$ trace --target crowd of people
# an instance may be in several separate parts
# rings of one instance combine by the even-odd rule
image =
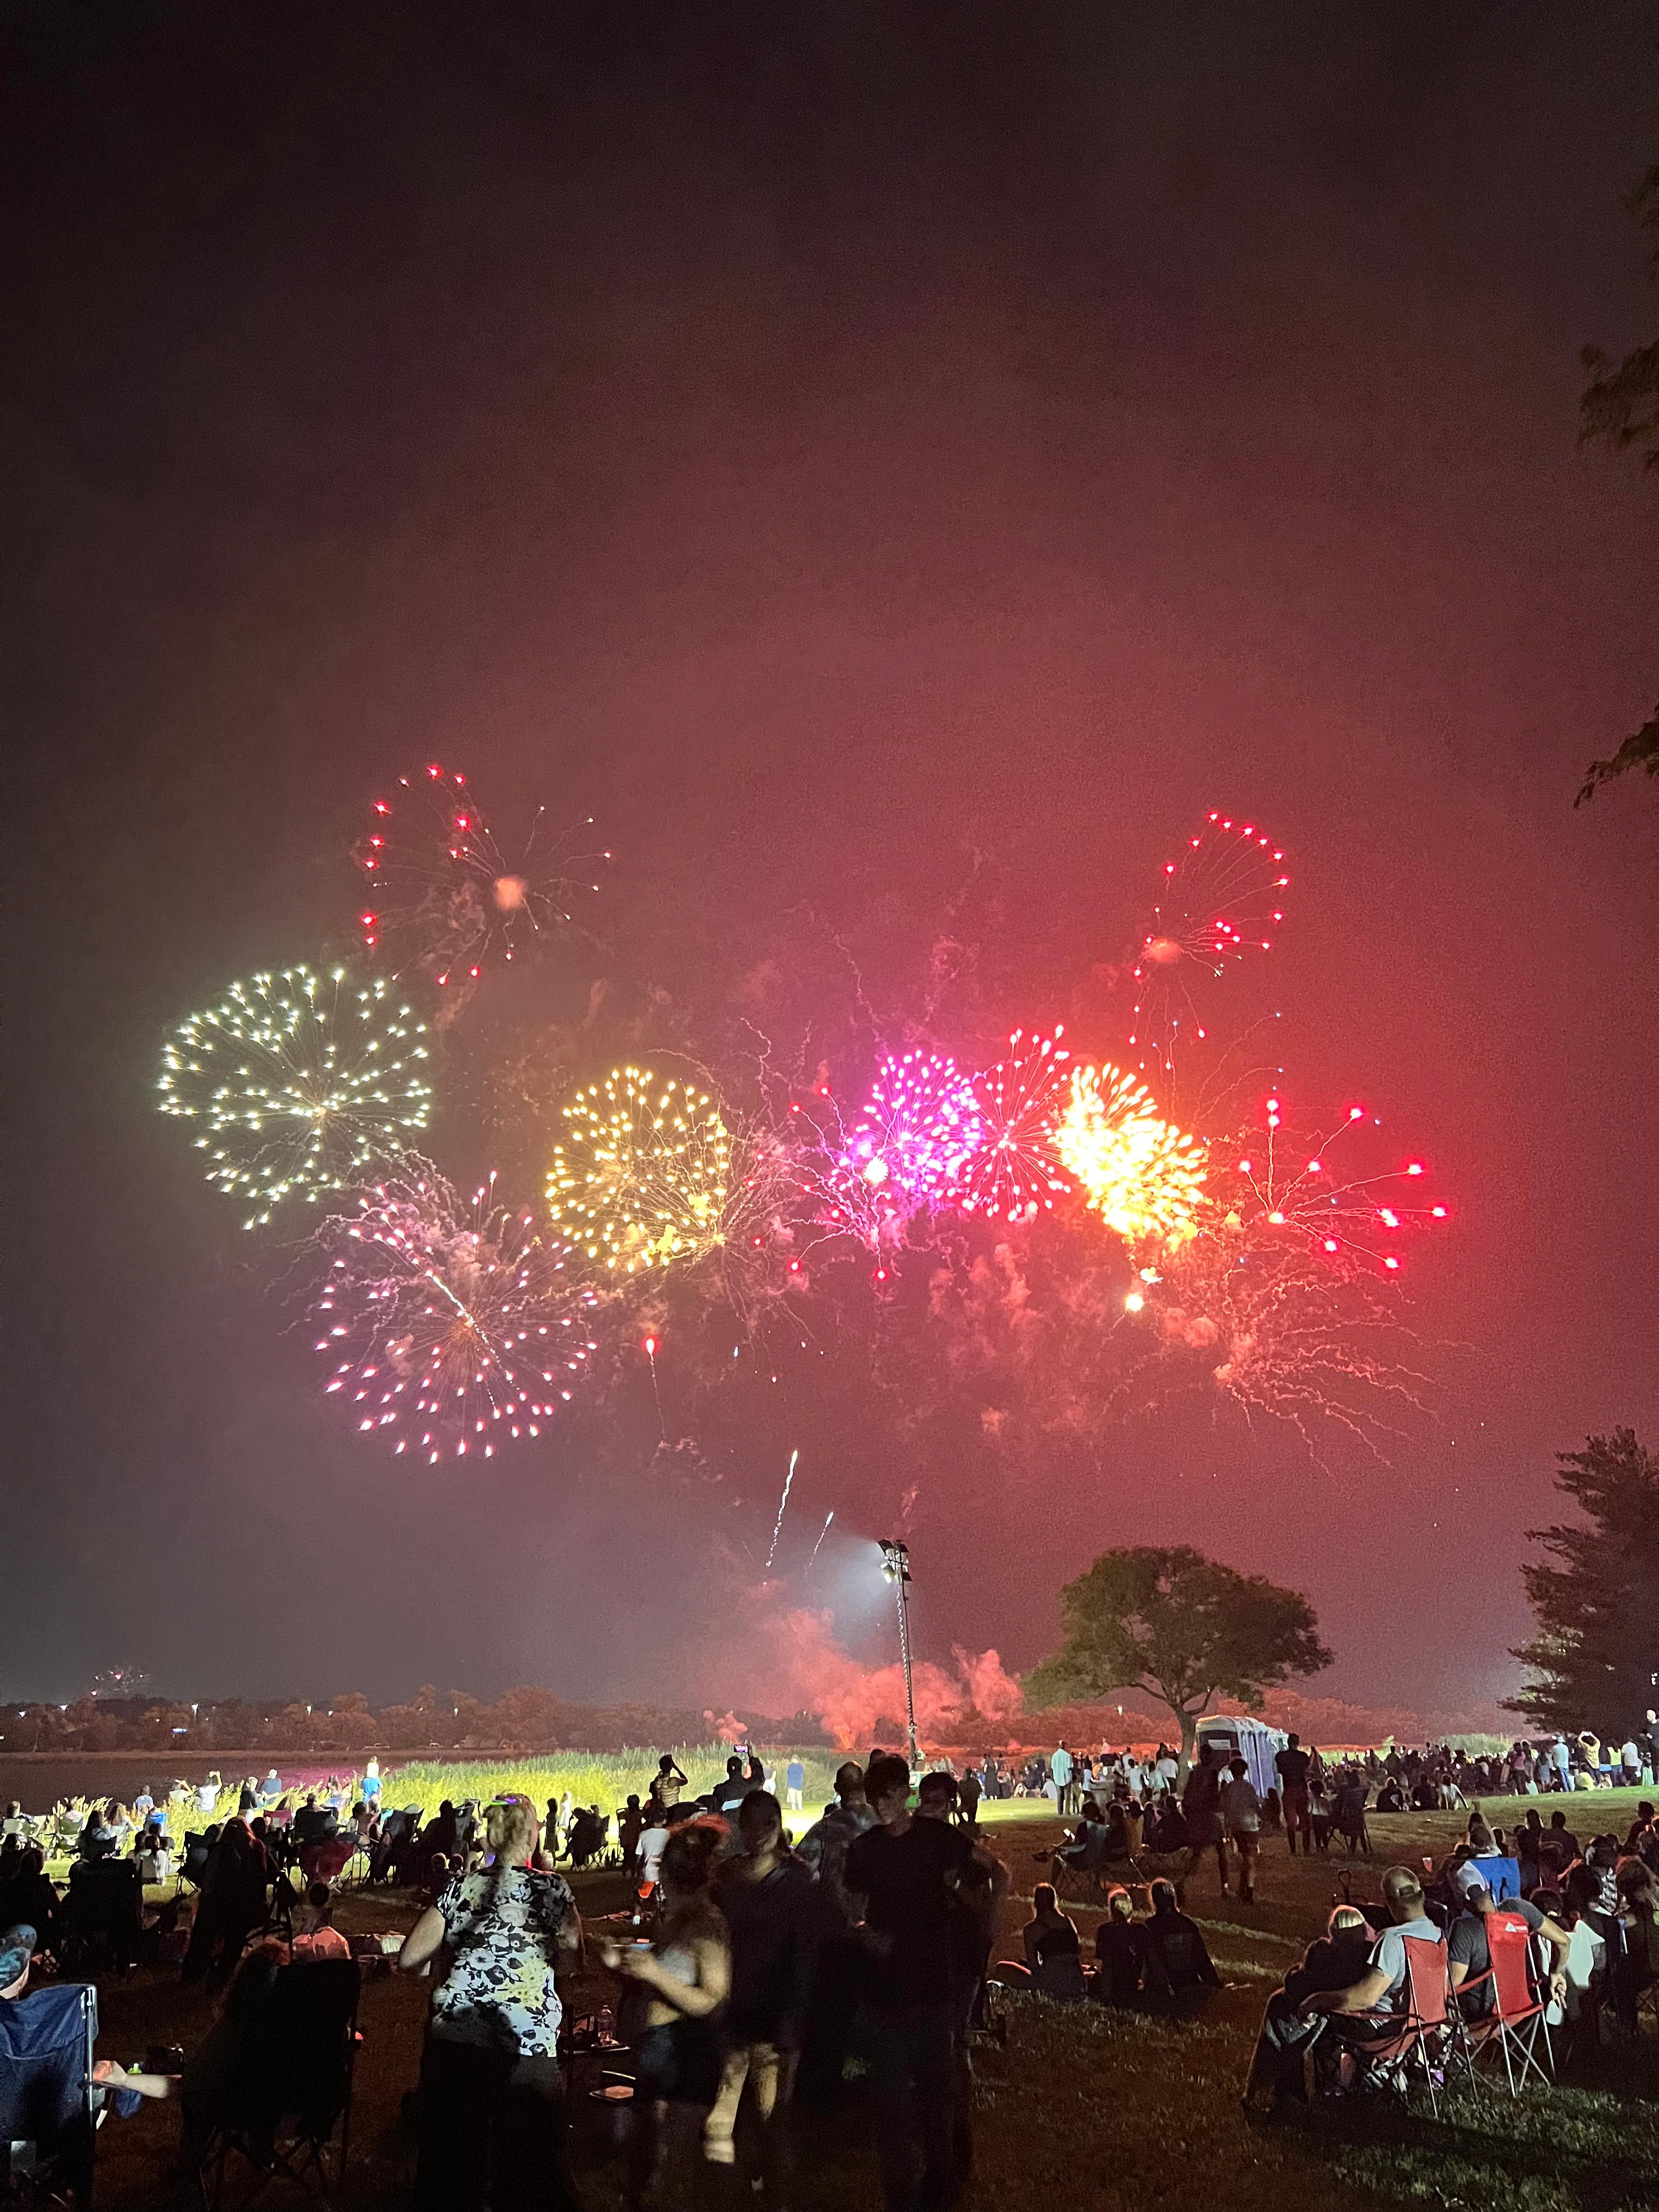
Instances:
[[[1534,1809],[1509,1837],[1476,1807],[1469,1814],[1465,1838],[1437,1866],[1391,1867],[1382,1875],[1377,1906],[1342,1905],[1267,2002],[1243,2092],[1245,2109],[1288,2118],[1305,2112],[1311,2093],[1326,2097],[1400,2086],[1401,2025],[1414,2008],[1410,1944],[1436,1946],[1433,1964],[1450,2008],[1445,2027],[1434,2030],[1424,2061],[1443,2078],[1460,2031],[1490,2025],[1498,2004],[1492,1945],[1505,1940],[1518,1947],[1527,1987],[1522,2008],[1573,2044],[1637,2035],[1638,2007],[1659,1984],[1659,1816],[1644,1799],[1622,1839],[1608,1831],[1582,1845],[1559,1810],[1547,1829]]]
[[[1544,1783],[1520,1754],[1475,1762],[1443,1747],[1328,1759],[1290,1737],[1265,1771],[1211,1744],[1183,1775],[1174,1754],[1080,1750],[913,1773],[906,1759],[882,1751],[837,1770],[834,1798],[796,1838],[805,1772],[789,1758],[781,1794],[752,1748],[733,1752],[715,1784],[695,1796],[672,1753],[613,1814],[562,1797],[384,1808],[379,1771],[294,1792],[272,1774],[118,1803],[64,1805],[37,1819],[10,1805],[0,1829],[0,1999],[16,2004],[45,1970],[90,1974],[148,1959],[223,2000],[218,2024],[189,2066],[100,2075],[123,2105],[175,2095],[183,2104],[180,2175],[202,2154],[228,2078],[285,1967],[384,1956],[379,1938],[343,1936],[331,1923],[342,1875],[418,1892],[418,1914],[394,1964],[433,1985],[418,2092],[420,2212],[537,2196],[574,2206],[564,2106],[574,2021],[589,2021],[592,2047],[629,2061],[628,2203],[679,2202],[686,2160],[708,2175],[737,2161],[739,2112],[750,2112],[764,2202],[788,2203],[797,2103],[832,2107],[861,2070],[888,2206],[951,2203],[969,2170],[971,2049],[1002,1988],[1178,2017],[1204,2004],[1220,1980],[1185,1891],[1212,1860],[1219,1890],[1254,1900],[1265,1838],[1282,1834],[1291,1854],[1324,1847],[1375,1792],[1439,1808],[1473,1792],[1560,1795],[1600,1771],[1587,1746],[1543,1759]],[[1548,1997],[1567,2020],[1626,2027],[1659,1969],[1659,1826],[1646,1802],[1626,1834],[1579,1837],[1565,1805],[1491,1820],[1475,1801],[1459,1846],[1432,1875],[1390,1869],[1376,1906],[1344,1906],[1267,2006],[1245,2096],[1253,2108],[1293,2112],[1312,2087],[1340,2092],[1403,2001],[1410,1942],[1444,1943],[1452,1990],[1471,2008],[1489,1988],[1486,1933],[1517,1921],[1546,1958]],[[1012,1881],[978,1815],[1004,1790],[1047,1796],[1075,1822],[1038,1883],[1016,1957],[996,1958],[995,1930]],[[568,1875],[605,1860],[629,1870],[628,1909],[585,1933]],[[1067,1906],[1079,1887],[1101,1917],[1088,1944]],[[73,1862],[61,1892],[47,1856]]]

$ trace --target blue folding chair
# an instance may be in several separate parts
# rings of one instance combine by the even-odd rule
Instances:
[[[91,2203],[95,2130],[93,2069],[97,2027],[96,1990],[89,1984],[70,1984],[45,1987],[28,1996],[0,2003],[0,2152],[5,2155],[0,2181],[7,2195],[38,2203],[88,2206]]]

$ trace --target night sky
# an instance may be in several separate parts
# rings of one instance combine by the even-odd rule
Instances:
[[[1579,773],[1653,711],[1653,483],[1576,442],[1581,344],[1620,353],[1653,336],[1659,301],[1620,197],[1658,155],[1659,13],[1651,6],[814,5],[315,9],[9,6],[3,20],[3,695],[12,819],[6,843],[7,1302],[0,1685],[64,1698],[119,1662],[187,1696],[544,1684],[583,1698],[762,1697],[742,1663],[788,1444],[803,1451],[781,1565],[794,1603],[811,1536],[837,1510],[816,1593],[853,1649],[884,1657],[889,1616],[864,1543],[908,1518],[922,1651],[994,1646],[1018,1668],[1053,1642],[1056,1587],[1112,1542],[1186,1541],[1308,1589],[1338,1657],[1321,1691],[1466,1710],[1512,1685],[1524,1528],[1547,1512],[1554,1454],[1616,1424],[1659,1435],[1658,802],[1644,781],[1571,807]],[[1440,1404],[1379,1461],[1209,1402],[1117,1418],[1051,1453],[942,1449],[867,1412],[843,1431],[786,1381],[703,1480],[664,1480],[638,1360],[567,1437],[465,1474],[394,1462],[331,1418],[283,1281],[293,1255],[241,1232],[152,1099],[162,1034],[237,975],[345,942],[357,900],[345,854],[377,792],[429,758],[463,767],[500,814],[593,815],[615,858],[584,945],[466,1015],[438,1144],[462,1178],[489,1164],[481,1040],[538,1006],[569,1024],[601,976],[628,1052],[702,1041],[763,969],[810,1024],[850,973],[897,1023],[942,935],[973,944],[988,1024],[1051,1019],[1133,940],[1161,862],[1212,805],[1258,816],[1291,855],[1291,919],[1237,1011],[1273,1011],[1290,1096],[1366,1099],[1456,1199],[1455,1224],[1413,1261],[1414,1311]],[[668,1431],[690,1419],[665,1352]]]

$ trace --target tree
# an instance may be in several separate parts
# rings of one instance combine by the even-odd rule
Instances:
[[[1568,1730],[1589,1726],[1625,1735],[1659,1698],[1659,1457],[1641,1446],[1633,1430],[1624,1427],[1607,1437],[1590,1437],[1583,1451],[1559,1454],[1558,1487],[1585,1517],[1581,1524],[1555,1524],[1527,1533],[1550,1557],[1522,1568],[1526,1593],[1539,1625],[1536,1638],[1514,1653],[1536,1676],[1508,1705],[1538,1723]]]
[[[1101,1698],[1122,1689],[1140,1689],[1168,1707],[1180,1724],[1182,1771],[1190,1759],[1199,1719],[1218,1693],[1248,1707],[1259,1704],[1264,1692],[1295,1676],[1309,1676],[1330,1664],[1331,1654],[1318,1640],[1316,1613],[1302,1595],[1206,1559],[1190,1547],[1121,1548],[1106,1553],[1060,1594],[1064,1644],[1024,1680],[1027,1702],[1040,1705]]]
[[[1590,380],[1580,400],[1580,442],[1599,442],[1618,451],[1639,450],[1644,471],[1659,466],[1659,343],[1640,347],[1615,365],[1598,347],[1586,346],[1581,357]],[[1574,805],[1583,805],[1603,785],[1639,767],[1650,775],[1659,776],[1659,708],[1654,715],[1621,744],[1611,757],[1592,763]],[[1644,230],[1659,234],[1659,167],[1650,168],[1623,204]]]

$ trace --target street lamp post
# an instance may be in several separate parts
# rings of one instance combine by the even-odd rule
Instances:
[[[906,1695],[908,1762],[913,1773],[920,1765],[915,1709],[912,1668],[908,1620],[908,1589],[911,1580],[908,1548],[901,1540],[881,1540],[884,1577],[896,1586],[902,1666]]]

